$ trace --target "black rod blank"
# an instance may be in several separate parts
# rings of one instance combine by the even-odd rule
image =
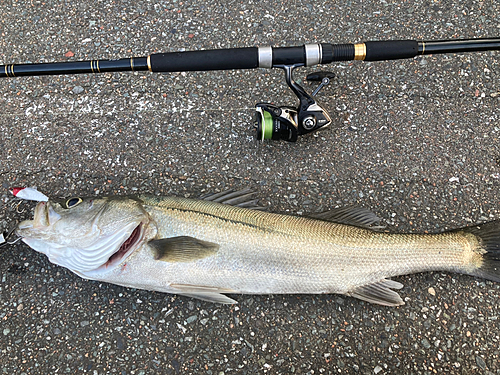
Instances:
[[[479,39],[461,40],[431,41],[423,42],[419,42],[419,55],[439,54],[448,53],[475,52],[494,50],[500,50],[500,38],[477,38]]]
[[[23,64],[16,64],[0,66],[0,77],[11,77],[27,76],[50,75],[71,74],[94,73],[115,72],[130,71],[139,71],[148,70],[147,62],[148,58],[142,57],[140,58],[131,58],[115,60],[96,60],[69,62],[47,63]]]
[[[298,64],[309,66],[334,62],[355,60],[376,61],[412,58],[419,55],[486,51],[493,50],[500,50],[500,38],[481,38],[475,39],[428,41],[402,40],[376,41],[354,44],[311,44],[298,47],[257,47],[207,50],[153,54],[147,57],[139,57],[114,60],[95,60],[71,62],[20,64],[0,65],[0,77],[10,77],[111,72],[134,71],[169,72],[241,69],[268,68],[286,65]]]

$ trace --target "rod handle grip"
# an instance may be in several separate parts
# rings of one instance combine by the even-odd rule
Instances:
[[[418,53],[418,42],[414,40],[395,40],[393,41],[377,41],[365,42],[366,50],[366,55],[364,59],[366,61],[371,61],[392,60],[416,57]]]
[[[258,47],[249,47],[247,48],[241,48],[177,52],[154,54],[150,55],[149,60],[149,67],[151,71],[156,72],[204,71],[213,70],[248,69],[253,69],[258,67]]]

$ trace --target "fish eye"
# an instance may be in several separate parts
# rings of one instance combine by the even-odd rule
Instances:
[[[75,197],[67,200],[65,204],[68,209],[76,206],[82,202],[83,200],[81,198]]]

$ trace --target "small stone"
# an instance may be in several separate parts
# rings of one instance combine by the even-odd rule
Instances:
[[[431,286],[428,290],[428,293],[434,296],[436,295],[435,289],[432,287]]]
[[[374,373],[377,374],[382,371],[382,367],[378,366],[377,365],[374,369]]]
[[[486,368],[486,364],[484,360],[480,356],[476,356],[476,362],[479,367],[484,371]]]
[[[428,340],[424,338],[421,342],[423,346],[427,349],[429,349],[431,346]]]
[[[79,94],[83,92],[84,90],[85,89],[81,86],[75,86],[72,91],[75,94]]]
[[[174,358],[171,362],[171,364],[177,374],[178,373],[180,372],[180,363],[175,359]]]
[[[117,349],[122,350],[124,349],[124,342],[121,336],[117,336],[116,339],[116,345]]]
[[[3,331],[3,333],[5,336],[9,334],[10,333],[10,329],[9,328],[5,328]]]
[[[91,323],[88,321],[83,321],[81,322],[80,323],[81,327],[84,327],[89,325]]]

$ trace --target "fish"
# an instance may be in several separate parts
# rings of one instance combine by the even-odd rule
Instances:
[[[68,269],[83,278],[135,288],[186,296],[217,303],[233,304],[238,302],[226,294],[341,294],[384,306],[397,306],[405,304],[397,290],[403,288],[403,284],[390,278],[402,275],[431,271],[445,271],[465,274],[500,282],[500,220],[434,234],[392,233],[376,225],[380,220],[373,212],[359,207],[339,208],[308,216],[296,216],[267,212],[259,207],[253,193],[248,189],[213,194],[200,199],[150,195],[95,197],[72,197],[68,199],[51,199],[39,202],[35,208],[33,220],[25,220],[17,225],[16,234],[31,248],[46,255],[50,262]]]

